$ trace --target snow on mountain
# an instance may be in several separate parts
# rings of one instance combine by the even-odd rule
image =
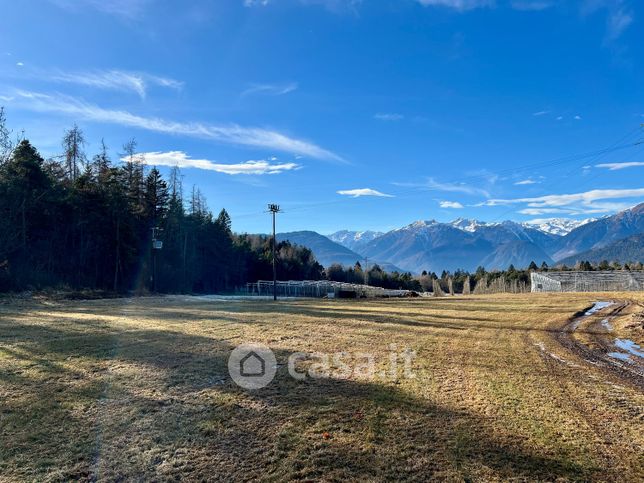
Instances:
[[[440,223],[433,219],[431,220],[419,220],[412,223],[403,227],[393,230],[394,231],[415,231],[422,230],[429,227],[439,224]]]
[[[560,236],[564,236],[566,235],[575,229],[590,222],[596,221],[595,217],[582,220],[578,220],[565,218],[547,218],[545,219],[535,219],[521,224],[524,226],[536,229],[542,232]]]
[[[383,233],[369,230],[363,231],[358,231],[342,230],[326,236],[331,240],[352,250],[359,250],[361,246],[363,246],[382,235]]]
[[[496,223],[489,223],[483,222],[476,220],[461,218],[457,218],[450,223],[453,227],[472,233],[474,233],[479,227],[486,226],[493,226],[498,224]]]

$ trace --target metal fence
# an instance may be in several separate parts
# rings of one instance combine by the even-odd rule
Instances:
[[[397,290],[387,289],[366,285],[328,281],[277,281],[277,295],[281,297],[306,297],[317,298],[330,297],[330,298],[355,294],[354,296],[358,298],[395,297],[401,297],[408,296],[411,292],[408,290]],[[269,296],[273,294],[273,281],[259,281],[252,283],[247,283],[245,290],[245,294],[251,296]]]

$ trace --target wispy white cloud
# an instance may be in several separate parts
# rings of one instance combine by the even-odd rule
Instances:
[[[297,0],[298,3],[304,6],[321,6],[334,13],[357,12],[357,8],[362,2],[362,0]],[[245,7],[265,7],[274,4],[273,0],[242,0]]]
[[[498,206],[518,204],[527,204],[526,208],[521,209],[518,213],[536,216],[537,215],[561,213],[576,214],[604,213],[623,209],[629,205],[623,202],[606,202],[601,200],[623,200],[644,197],[644,188],[637,189],[597,189],[579,193],[547,195],[538,197],[506,199],[491,199],[479,204],[478,206]]]
[[[461,11],[465,11],[483,7],[495,6],[495,0],[417,0],[422,6],[434,6],[450,8]]]
[[[537,216],[547,214],[569,214],[569,210],[557,208],[527,208],[517,211],[521,214],[533,216]]]
[[[623,8],[618,8],[618,9],[609,14],[606,37],[606,41],[612,41],[618,38],[630,25],[633,21],[633,17],[632,12],[628,11]]]
[[[393,185],[403,187],[417,188],[422,190],[450,192],[463,194],[484,196],[488,199],[490,195],[487,190],[477,187],[471,186],[465,183],[438,182],[433,177],[429,177],[423,182],[392,182]],[[490,174],[490,178],[485,178],[488,183],[493,184],[496,180],[496,175]],[[485,173],[471,176],[485,177]]]
[[[113,69],[102,71],[101,70],[81,72],[65,72],[57,70],[52,72],[46,73],[48,79],[57,82],[69,83],[88,86],[101,89],[129,91],[137,93],[141,98],[145,98],[148,87],[152,85],[179,90],[183,87],[183,82],[173,79],[140,72],[130,72]]]
[[[261,94],[272,95],[277,96],[286,94],[295,91],[298,87],[298,83],[294,82],[291,82],[283,84],[252,84],[245,90],[241,94],[242,97],[254,94]]]
[[[145,10],[154,0],[49,0],[53,3],[62,8],[73,11],[77,11],[80,9],[89,7],[103,13],[117,16],[126,19],[134,19],[139,17],[143,14]]]
[[[251,160],[234,164],[226,164],[218,163],[205,159],[196,159],[192,158],[182,151],[170,151],[168,152],[146,152],[136,154],[137,158],[141,159],[145,164],[155,166],[177,166],[181,168],[193,168],[218,172],[233,175],[243,174],[253,175],[277,174],[287,171],[299,169],[301,166],[295,163],[287,163],[273,164],[269,161],[265,160]],[[127,161],[127,157],[122,157],[121,161]]]
[[[428,178],[424,186],[430,190],[461,193],[472,195],[482,195],[489,198],[489,192],[481,188],[471,186],[464,183],[451,183],[439,182],[432,178]]]
[[[25,66],[24,65],[24,63],[22,62],[18,62],[17,61],[16,66],[21,67]]]
[[[580,120],[583,118],[579,115],[575,115],[574,118],[576,120]]]
[[[582,15],[587,15],[595,13],[599,11],[605,11],[607,16],[606,19],[607,24],[604,42],[609,43],[613,42],[619,38],[632,23],[634,19],[633,12],[626,6],[624,0],[583,0],[581,3],[581,11]]]
[[[405,117],[401,114],[397,113],[376,113],[374,116],[375,119],[382,121],[399,121],[403,119]]]
[[[440,201],[439,204],[441,208],[458,209],[462,209],[463,205],[459,202],[453,201]]]
[[[541,11],[550,8],[554,5],[552,1],[536,0],[515,0],[510,2],[511,7],[516,10],[525,11]]]
[[[620,163],[604,163],[595,165],[595,167],[602,168],[606,168],[612,171],[624,169],[634,167],[640,167],[644,166],[644,162],[624,162]]]
[[[535,112],[531,115],[536,116],[542,116],[547,114],[551,112],[547,110],[543,110],[541,111]]]
[[[363,188],[359,189],[341,190],[336,192],[341,195],[350,196],[355,198],[360,197],[366,196],[385,197],[393,197],[393,195],[386,194],[376,190],[369,188]]]
[[[177,135],[182,135],[211,140],[221,143],[282,151],[315,158],[343,162],[341,157],[313,143],[287,136],[278,132],[262,128],[240,126],[236,124],[218,125],[172,121],[154,117],[144,117],[122,110],[105,109],[73,97],[59,94],[52,95],[29,91],[17,90],[11,94],[17,107],[38,112],[53,112],[91,121],[123,125],[151,131]]]
[[[589,206],[579,206],[567,208],[527,208],[519,210],[518,213],[531,216],[559,214],[570,216],[585,215],[602,214],[622,211],[633,206],[631,203],[596,203]]]
[[[538,182],[534,180],[530,179],[525,179],[527,180],[523,180],[515,182],[514,185],[518,185],[519,186],[524,185],[528,185],[537,184]]]
[[[547,207],[566,206],[578,202],[587,203],[591,203],[598,200],[611,199],[619,199],[644,196],[644,187],[637,189],[607,189],[603,190],[599,189],[579,193],[569,194],[563,194],[547,195],[538,197],[507,199],[493,199],[487,200],[484,204],[487,206],[507,205],[519,203],[526,203],[530,206],[535,207]]]

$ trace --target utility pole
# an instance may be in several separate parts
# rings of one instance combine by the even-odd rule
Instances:
[[[268,207],[269,212],[271,212],[272,216],[272,226],[273,230],[272,245],[272,257],[273,279],[273,298],[275,302],[277,299],[277,285],[276,262],[276,228],[275,230],[276,222],[276,214],[280,212],[280,207],[276,204],[269,204]]]
[[[152,229],[151,227],[152,233],[152,283],[153,281],[152,288],[154,293],[157,292],[156,253],[157,250],[161,250],[163,246],[163,242],[161,240],[157,240],[156,235],[157,235],[157,231],[161,231],[162,228],[154,227]]]
[[[368,257],[365,256],[364,278],[364,281],[365,285],[368,285]]]

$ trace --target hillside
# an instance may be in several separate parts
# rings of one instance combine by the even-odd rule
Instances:
[[[634,207],[611,216],[588,223],[575,229],[563,238],[552,255],[553,260],[559,261],[580,253],[605,246],[615,241],[637,234],[644,233],[644,202]]]
[[[334,263],[338,263],[347,266],[352,266],[357,262],[364,264],[364,256],[361,255],[345,247],[314,231],[298,231],[294,232],[278,233],[276,236],[279,241],[287,240],[295,244],[307,247],[312,251],[319,263],[326,267]],[[383,270],[388,271],[402,271],[400,268],[386,261],[380,261],[380,259],[371,259],[369,263],[378,263]]]
[[[506,270],[511,264],[518,268],[526,268],[533,260],[538,266],[545,262],[550,265],[555,262],[538,246],[531,242],[517,240],[500,245],[489,255],[482,260],[480,264],[488,270]]]
[[[373,259],[384,259],[414,273],[418,273],[424,270],[430,271],[453,270],[459,269],[474,270],[480,260],[493,250],[492,244],[485,240],[479,239],[472,234],[449,225],[430,220],[416,222],[400,229],[391,231],[377,238],[365,246],[361,252]]]
[[[592,263],[598,263],[604,260],[611,261],[619,261],[620,263],[633,262],[644,262],[644,233],[640,233],[611,243],[603,247],[585,251],[563,259],[558,262],[569,266],[573,266],[579,261],[588,261]]]

